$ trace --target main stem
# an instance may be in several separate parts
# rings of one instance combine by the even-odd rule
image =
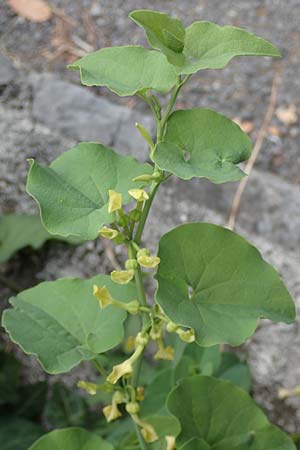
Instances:
[[[143,97],[150,106],[155,117],[157,125],[157,143],[162,141],[168,119],[172,111],[181,88],[185,83],[189,77],[186,77],[183,82],[179,76],[178,84],[174,89],[169,102],[163,115],[162,118],[158,117],[153,107],[148,100]],[[144,206],[134,239],[135,243],[139,245],[141,241],[142,236],[147,219],[155,196],[158,188],[162,181],[154,181],[151,187],[149,197]],[[135,281],[138,299],[142,306],[147,306],[146,295],[140,267],[139,266],[135,273]],[[136,360],[132,378],[132,386],[137,389],[143,359],[143,352],[137,361]],[[135,429],[141,450],[148,450],[148,446],[142,437],[140,429],[138,425],[134,422]],[[143,325],[143,329],[147,327],[148,317],[144,312],[142,317]]]

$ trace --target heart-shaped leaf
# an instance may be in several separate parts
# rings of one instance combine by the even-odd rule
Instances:
[[[140,46],[122,46],[105,48],[92,53],[80,59],[69,66],[72,69],[79,69],[82,83],[88,86],[105,86],[120,96],[130,96],[152,89],[164,93],[168,92],[177,83],[177,75],[174,67],[168,61],[166,56],[156,51],[148,50]]]
[[[168,171],[183,179],[190,179],[194,177],[205,177],[216,183],[240,180],[245,174],[235,165],[248,159],[251,153],[252,144],[249,138],[236,123],[220,114],[208,109],[178,110],[172,114],[168,122],[163,142],[159,143],[156,148],[153,159],[160,168]]]
[[[295,316],[295,309],[293,301],[274,268],[263,260],[257,249],[240,236],[224,228],[206,223],[193,223],[179,226],[163,236],[160,241],[158,254],[161,259],[157,274],[158,286],[156,300],[173,322],[195,329],[197,342],[205,347],[225,342],[234,345],[239,345],[255,332],[259,317],[267,318],[276,322],[281,321],[289,323],[293,321]]]
[[[32,445],[29,450],[98,450],[114,450],[113,446],[95,434],[86,431],[86,430],[78,428],[65,428],[67,429],[55,430],[45,435]]]
[[[223,352],[221,356],[221,361],[220,366],[216,372],[213,375],[219,378],[229,381],[238,386],[249,392],[251,388],[251,375],[249,367],[246,363],[240,361],[237,355],[233,353],[229,352]]]
[[[121,156],[100,144],[94,143],[82,143],[59,156],[49,167],[42,166],[32,160],[27,183],[27,191],[39,204],[42,220],[45,227],[50,233],[62,236],[77,236],[84,240],[94,239],[98,236],[99,228],[104,224],[114,220],[114,215],[108,213],[108,205],[109,199],[108,190],[111,189],[121,193],[124,205],[133,199],[128,193],[129,189],[142,187],[145,183],[132,181],[133,178],[145,173],[152,174],[152,167],[147,164],[139,164],[134,158]]]
[[[153,48],[161,50],[167,57],[170,63],[179,66],[184,63],[184,57],[182,53],[184,47],[185,29],[181,21],[181,20],[171,17],[167,14],[156,11],[148,10],[135,10],[130,13],[129,16],[135,23],[144,29],[149,43]]]
[[[184,51],[185,61],[183,65],[180,69],[180,73],[191,74],[203,69],[221,69],[225,67],[234,56],[262,56],[281,57],[277,48],[267,41],[244,30],[233,26],[220,26],[210,22],[204,22],[200,21],[192,24],[186,29]]]
[[[109,276],[100,275],[88,280],[74,279],[61,279],[51,282],[44,282],[19,294],[10,301],[14,308],[6,310],[3,314],[2,322],[12,341],[16,343],[27,353],[36,355],[44,369],[49,373],[62,373],[68,371],[82,361],[95,358],[97,354],[102,353],[118,345],[123,340],[123,323],[126,317],[124,310],[111,306],[102,310],[93,296],[93,284],[106,285],[114,298],[126,302],[136,298],[136,291],[133,285],[120,286],[112,282]]]
[[[229,382],[201,375],[197,375],[192,377],[181,380],[169,396],[167,406],[169,410],[179,421],[181,425],[181,432],[176,441],[178,450],[210,450],[295,450],[294,444],[288,436],[269,423],[266,417],[247,393]]]

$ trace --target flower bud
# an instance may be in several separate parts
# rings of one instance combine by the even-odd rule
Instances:
[[[145,201],[149,199],[149,195],[148,194],[145,190],[141,189],[132,189],[128,191],[129,195],[133,197],[136,201],[141,202]]]
[[[128,312],[129,313],[133,315],[138,314],[140,310],[140,304],[138,300],[134,300],[126,304],[126,308],[125,308]]]
[[[140,346],[145,347],[148,343],[150,339],[148,334],[146,334],[138,333],[136,337],[136,346]]]
[[[130,402],[126,404],[126,408],[125,406],[127,412],[132,415],[133,414],[138,414],[139,410],[140,412],[140,407],[138,403],[136,402]]]
[[[137,260],[135,259],[129,259],[125,262],[125,266],[127,270],[136,270],[138,266]]]
[[[136,209],[134,210],[132,210],[129,214],[130,219],[134,222],[138,222],[140,219],[141,215],[141,211]]]
[[[112,281],[118,284],[127,284],[133,279],[134,275],[134,270],[123,270],[121,271],[114,271],[110,274]]]
[[[152,150],[154,146],[154,142],[153,142],[152,138],[149,133],[144,126],[137,122],[136,121],[135,125],[138,130],[143,138],[146,140],[149,145],[150,149]]]
[[[104,226],[99,230],[99,234],[103,237],[112,240],[116,238],[118,236],[119,232],[117,230]]]
[[[122,194],[117,192],[113,190],[110,190],[108,191],[109,195],[109,199],[108,212],[111,213],[121,209],[122,205]]]
[[[170,320],[167,324],[166,328],[169,333],[173,333],[177,331],[179,327],[178,325],[171,321]]]
[[[147,182],[152,181],[157,179],[159,175],[155,174],[149,175],[150,174],[145,174],[134,178],[133,179],[132,181],[137,182]]]
[[[109,291],[106,286],[100,287],[96,285],[93,285],[93,293],[94,297],[98,300],[99,303],[101,308],[103,309],[110,305],[114,303],[114,301],[109,292]]]

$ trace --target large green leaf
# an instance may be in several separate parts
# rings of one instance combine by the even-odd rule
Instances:
[[[186,30],[184,51],[185,61],[183,65],[179,70],[183,74],[191,74],[203,69],[223,69],[234,56],[266,56],[279,57],[280,54],[277,48],[270,43],[242,29],[231,26],[220,26],[213,23],[200,21],[192,24]]]
[[[168,61],[165,55],[155,51],[151,51],[139,46],[123,46],[104,48],[92,53],[80,59],[69,66],[72,69],[79,69],[82,83],[88,86],[105,86],[120,96],[129,96],[151,89],[164,93],[168,92],[177,83],[177,75],[175,69]]]
[[[59,156],[49,167],[42,166],[32,160],[27,183],[27,191],[39,204],[42,220],[45,227],[51,234],[57,234],[63,236],[77,236],[84,240],[95,239],[98,235],[99,228],[105,223],[109,223],[114,220],[114,216],[108,213],[108,189],[122,193],[124,205],[133,199],[128,194],[129,189],[143,186],[143,183],[133,182],[133,178],[139,175],[152,172],[152,168],[147,164],[139,164],[134,158],[121,156],[100,144],[94,143],[82,143]]]
[[[170,394],[167,403],[168,410],[179,420],[181,427],[181,432],[177,439],[177,448],[187,450],[234,450],[296,450],[290,438],[268,422],[266,417],[247,393],[229,382],[201,375],[197,375],[180,381],[176,388]]]
[[[215,376],[231,382],[249,392],[251,387],[251,376],[249,366],[245,363],[240,361],[237,355],[233,353],[229,352],[224,352],[221,356],[221,360],[219,368],[212,374]]]
[[[160,168],[168,171],[183,179],[190,179],[194,177],[205,177],[216,183],[240,180],[245,174],[235,165],[248,159],[251,153],[252,146],[249,137],[241,130],[239,126],[224,116],[209,109],[178,110],[172,114],[168,122],[163,142],[157,145],[154,155],[154,160]]]
[[[80,243],[80,240],[74,237],[68,238],[63,238],[59,236],[55,236],[48,233],[41,223],[41,219],[38,215],[16,214],[11,214],[0,217],[0,263],[8,260],[14,253],[23,248],[29,246],[35,249],[39,248],[48,240],[52,239],[63,240],[73,244]]]
[[[129,301],[136,298],[136,291],[133,285],[120,286],[112,282],[109,276],[100,275],[88,280],[74,279],[62,279],[51,282],[44,282],[33,288],[24,291],[9,301],[15,307],[4,312],[2,322],[13,342],[17,343],[26,353],[35,354],[44,368],[49,373],[61,373],[66,372],[83,360],[93,359],[99,353],[107,351],[120,343],[123,338],[123,323],[126,317],[124,310],[111,306],[102,310],[93,296],[92,291],[93,284],[106,285],[114,298],[123,301]]]
[[[114,447],[110,443],[106,442],[101,438],[95,434],[86,431],[86,430],[79,428],[65,428],[67,429],[57,430],[53,431],[45,435],[32,445],[28,450],[114,450]]]
[[[257,249],[240,236],[222,227],[205,223],[191,223],[176,228],[163,236],[160,241],[158,254],[161,259],[157,274],[158,286],[156,300],[172,320],[181,325],[194,328],[196,332],[196,340],[200,345],[209,346],[224,342],[234,345],[242,343],[255,331],[259,317],[267,318],[276,322],[281,321],[289,323],[293,321],[295,316],[295,309],[293,301],[274,268],[263,260]]]
[[[35,441],[43,434],[42,428],[38,425],[25,419],[17,418],[13,416],[10,416],[6,415],[0,417],[0,436],[1,450],[28,450],[28,447]]]
[[[133,21],[144,29],[150,45],[154,48],[161,50],[167,57],[170,63],[177,65],[182,65],[184,62],[184,57],[182,53],[184,47],[185,31],[183,24],[179,19],[173,18],[167,14],[156,11],[148,10],[135,10],[130,13],[129,16]]]

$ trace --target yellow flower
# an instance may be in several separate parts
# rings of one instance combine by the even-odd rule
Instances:
[[[129,336],[126,341],[125,344],[125,350],[126,352],[130,352],[133,351],[135,347],[135,343],[136,339],[134,336]]]
[[[117,419],[118,418],[122,415],[118,408],[118,404],[120,404],[124,402],[124,398],[123,394],[119,391],[116,391],[113,396],[112,399],[112,404],[107,406],[103,408],[103,414],[105,415],[107,422],[110,422]]]
[[[133,197],[136,201],[141,202],[145,201],[149,199],[149,195],[148,194],[145,190],[141,189],[132,189],[128,191],[129,195]]]
[[[175,437],[173,436],[166,436],[167,446],[166,450],[175,450],[176,446]]]
[[[83,381],[79,381],[77,385],[78,387],[79,388],[84,389],[88,394],[92,395],[96,395],[98,389],[96,388],[98,387],[97,384],[89,382]]]
[[[102,309],[114,303],[114,301],[110,294],[108,289],[106,286],[100,287],[96,285],[94,285],[93,288],[93,294],[94,296],[98,301]]]
[[[99,230],[99,234],[103,237],[112,240],[116,238],[118,236],[119,232],[117,230],[104,226]]]
[[[137,253],[137,260],[140,266],[147,268],[153,268],[157,267],[160,262],[160,258],[156,256],[151,256],[149,251],[147,249],[143,248],[144,249],[140,249]]]
[[[122,194],[117,192],[113,190],[110,190],[108,191],[109,195],[109,199],[108,212],[111,213],[121,209],[122,205]]]
[[[149,340],[149,336],[147,337],[141,337],[139,332],[137,336],[136,341],[137,346],[135,352],[126,360],[120,364],[114,366],[112,371],[107,378],[107,381],[113,384],[117,383],[118,380],[125,375],[128,375],[132,373],[133,369],[132,364],[139,358],[143,351]]]
[[[163,347],[165,346],[160,346],[158,350],[154,356],[154,359],[169,360],[173,360],[174,358],[174,350],[171,346]]]
[[[141,428],[141,433],[145,441],[145,442],[150,443],[154,442],[158,440],[158,436],[153,426],[150,424],[140,419],[140,417],[136,414],[131,414],[131,416],[135,423],[137,423]]]
[[[140,386],[138,388],[137,386],[136,393],[136,399],[139,401],[143,401],[144,399],[144,387]]]
[[[182,341],[186,342],[187,343],[193,343],[195,340],[195,332],[192,328],[188,330],[184,330],[180,328],[176,331],[176,332]]]
[[[103,408],[103,414],[104,414],[107,421],[108,422],[110,422],[117,419],[122,416],[121,412],[119,410],[117,405],[111,404],[112,405],[108,405]]]
[[[110,275],[113,282],[120,284],[127,284],[133,279],[134,275],[134,270],[123,270],[121,271],[115,271],[111,272],[111,275]]]

